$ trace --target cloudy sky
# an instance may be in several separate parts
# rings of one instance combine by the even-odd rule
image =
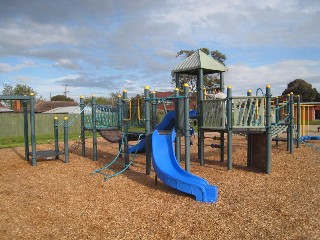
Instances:
[[[93,94],[100,96],[107,96],[111,93],[128,89],[130,95],[142,93],[144,85],[149,85],[152,90],[164,91],[174,89],[171,83],[171,71],[180,60],[175,54],[182,49],[195,50],[202,47],[220,51],[226,55],[228,71],[225,76],[226,85],[231,85],[235,94],[242,95],[249,89],[264,88],[266,84],[270,84],[275,95],[281,94],[289,82],[301,77],[320,91],[320,0],[267,0],[263,1],[251,0],[113,0],[26,0],[0,0],[0,91],[4,84],[27,84],[45,98],[63,93],[67,84],[68,96],[78,99],[80,95],[89,96]]]

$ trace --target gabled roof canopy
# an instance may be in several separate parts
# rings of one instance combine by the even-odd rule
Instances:
[[[218,73],[227,71],[227,68],[222,64],[206,54],[200,50],[198,50],[195,52],[190,56],[182,62],[176,65],[176,67],[171,71],[174,73],[182,73],[192,75],[197,75],[198,73],[198,69],[203,69],[203,73],[204,75],[214,73]]]

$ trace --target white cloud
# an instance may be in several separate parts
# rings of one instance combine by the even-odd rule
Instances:
[[[251,46],[267,45],[272,46],[278,45],[287,46],[320,46],[319,31],[316,30],[320,21],[320,3],[317,1],[306,1],[303,3],[300,1],[283,1],[279,0],[271,1],[258,1],[254,0],[240,1],[236,0],[226,1],[213,1],[209,0],[203,1],[192,0],[188,1],[179,1],[173,0],[169,3],[171,7],[165,10],[159,9],[156,15],[155,21],[162,23],[171,23],[178,26],[176,30],[179,34],[185,34],[192,35],[193,40],[204,41],[209,41],[220,45],[225,44],[244,47]]]
[[[264,89],[267,84],[271,85],[272,89],[274,95],[281,95],[286,88],[288,83],[296,79],[303,79],[312,84],[316,88],[320,91],[320,61],[300,60],[290,60],[288,61],[283,61],[268,65],[264,65],[256,67],[251,67],[247,65],[243,64],[237,64],[228,66],[229,71],[224,75],[226,75],[225,79],[226,85],[231,85],[234,93],[237,95],[245,95],[247,90],[251,89],[255,93],[256,89],[260,88]]]
[[[29,68],[33,66],[35,64],[31,61],[27,60],[23,62],[23,63],[15,65],[15,66],[7,64],[8,63],[0,63],[0,73],[9,73],[26,68]]]
[[[78,70],[82,68],[76,63],[69,59],[58,59],[58,61],[54,63],[54,66],[59,67],[61,67],[69,69],[74,69]]]

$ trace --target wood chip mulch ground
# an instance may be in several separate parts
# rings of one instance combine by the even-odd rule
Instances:
[[[226,164],[219,161],[219,149],[205,148],[205,166],[199,166],[197,159],[197,148],[196,144],[191,147],[192,155],[191,172],[208,180],[211,184],[219,186],[219,198],[216,204],[196,202],[193,197],[179,192],[166,186],[161,181],[154,185],[154,172],[149,176],[145,176],[145,155],[139,155],[130,169],[121,175],[106,181],[101,174],[91,174],[94,170],[111,161],[116,154],[117,144],[106,143],[102,138],[98,140],[99,161],[93,163],[90,140],[87,145],[87,157],[81,157],[81,149],[73,150],[70,156],[70,163],[66,164],[60,160],[40,161],[36,168],[23,160],[24,148],[0,149],[0,239],[207,239],[320,239],[320,151],[304,146],[289,154],[286,150],[286,143],[273,144],[272,175],[267,175],[255,169],[246,167],[246,137],[235,135],[234,140],[234,171],[227,171]],[[52,149],[52,144],[36,146],[40,149]],[[205,143],[209,145],[213,141],[208,138]],[[318,142],[313,143],[320,146]]]

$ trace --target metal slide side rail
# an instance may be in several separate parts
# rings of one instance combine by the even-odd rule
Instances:
[[[102,171],[108,170],[112,170],[109,168],[116,163],[120,164],[117,161],[122,154],[123,154],[122,147],[123,145],[124,147],[124,140],[125,136],[131,134],[129,133],[125,133],[122,135],[121,146],[115,158],[109,163],[103,166],[103,167],[92,172],[92,174],[94,174],[98,173],[104,176],[106,181],[107,180],[111,178],[119,175],[129,168],[131,166],[135,159],[138,151],[138,149],[137,147],[133,155],[131,155],[131,159],[129,163],[122,169],[120,171],[116,172],[113,174],[108,174]],[[144,136],[144,134],[139,134],[138,139],[138,145],[141,140],[142,136]],[[126,154],[125,152],[124,154]]]

